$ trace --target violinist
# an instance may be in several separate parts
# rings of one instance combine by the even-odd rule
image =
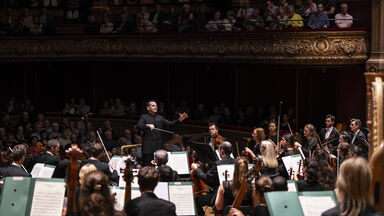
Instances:
[[[298,190],[299,192],[304,191],[320,191],[324,190],[322,185],[319,181],[319,163],[315,160],[311,158],[306,158],[303,163],[303,170],[304,180],[299,180],[298,176],[299,172],[297,170],[294,175],[294,180],[297,181]]]
[[[328,150],[330,150],[331,153],[336,154],[337,147],[339,143],[339,138],[340,134],[338,130],[334,127],[335,120],[335,116],[334,116],[330,114],[325,117],[325,123],[326,127],[321,129],[319,133],[319,136],[322,143],[327,142],[329,148],[330,143],[331,144],[333,148]]]
[[[249,146],[250,147],[245,149],[246,152],[249,152],[250,150],[249,148],[251,148],[254,155],[261,155],[260,149],[261,143],[261,141],[265,139],[265,135],[264,130],[263,128],[255,128],[253,131],[252,135],[252,139],[249,143]]]
[[[277,136],[277,127],[275,122],[270,122],[269,125],[269,130],[268,139],[272,140],[274,143],[278,143]],[[280,137],[279,140],[280,142]]]
[[[157,150],[154,154],[154,159],[155,165],[159,168],[161,167],[159,166],[166,165],[168,162],[168,154],[165,150],[159,149],[161,150]],[[177,182],[175,181],[180,181],[180,178],[177,171],[176,170],[172,170],[172,167],[171,169],[173,174],[172,175],[172,181]]]
[[[32,177],[31,176],[31,175],[22,168],[22,165],[25,159],[26,155],[26,149],[24,145],[20,144],[17,144],[13,149],[12,153],[11,153],[13,161],[11,165],[6,168],[2,170],[2,173],[3,177],[18,176]]]
[[[224,211],[225,207],[233,203],[235,198],[239,192],[243,179],[245,179],[248,172],[248,163],[246,158],[242,157],[238,157],[235,162],[233,177],[233,180],[226,182],[222,182],[218,190],[216,198],[215,205],[217,211]],[[242,203],[242,206],[250,206],[253,204],[252,195],[252,189],[250,184]]]
[[[281,146],[282,146],[284,150],[280,156],[281,157],[293,155],[297,154],[295,144],[295,139],[293,135],[291,134],[286,134],[282,136],[281,142]]]
[[[346,142],[340,142],[340,143],[337,150],[339,155],[339,165],[341,165],[349,156],[350,151],[351,147],[351,145]]]
[[[232,145],[228,141],[224,141],[224,142],[220,144],[219,149],[220,156],[222,159],[213,163],[209,170],[205,173],[198,169],[200,165],[196,163],[191,164],[191,169],[194,170],[194,175],[195,175],[199,178],[207,185],[214,189],[214,191],[206,194],[199,198],[199,200],[197,203],[197,207],[198,215],[204,215],[204,212],[202,208],[204,206],[209,206],[213,200],[214,197],[220,184],[218,177],[218,174],[217,165],[228,164],[234,164],[235,160],[232,158],[230,156],[232,152]]]
[[[260,172],[263,175],[272,176],[276,176],[278,172],[278,162],[276,158],[275,147],[275,145],[269,140],[264,140],[263,142],[262,140],[260,151],[261,149],[262,158],[263,162],[262,163],[262,168]]]
[[[326,190],[334,190],[335,187],[336,177],[335,173],[331,167],[329,163],[329,155],[327,151],[323,149],[318,149],[320,150],[316,150],[313,154],[313,158],[319,163],[319,182],[323,185],[323,189]]]
[[[307,140],[306,145],[305,143],[304,148],[306,151],[307,155],[311,155],[315,150],[319,148],[319,143],[317,137],[316,131],[314,126],[311,124],[306,124],[304,128],[304,135]]]
[[[212,148],[214,150],[218,149],[221,143],[223,143],[226,139],[220,135],[219,134],[219,130],[216,124],[214,123],[210,123],[209,126],[209,141],[208,143]]]
[[[273,186],[273,182],[272,181],[269,177],[265,176],[261,176],[256,182],[255,184],[255,188],[253,191],[253,196],[254,200],[258,201],[258,203],[255,207],[251,209],[250,215],[253,216],[268,216],[270,215],[264,195],[264,193],[273,191],[272,186]],[[229,215],[234,216],[244,216],[243,211],[242,213],[239,209],[233,208],[231,208]]]

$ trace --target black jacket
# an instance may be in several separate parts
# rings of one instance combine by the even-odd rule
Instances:
[[[162,132],[155,130],[151,131],[150,129],[146,127],[146,124],[152,124],[157,128],[162,129],[165,127],[163,126],[168,126],[175,125],[179,123],[179,120],[169,121],[162,117],[162,116],[157,114],[153,115],[146,113],[141,116],[137,124],[137,128],[140,130],[144,131],[142,150],[143,155],[144,154],[152,154],[159,149],[161,149],[163,144],[162,139]]]
[[[7,167],[1,171],[4,178],[5,177],[18,176],[31,177],[31,174],[28,173],[23,170],[22,168],[12,164],[11,165]]]
[[[113,172],[110,171],[109,166],[108,164],[100,162],[99,160],[95,160],[89,159],[82,162],[81,167],[87,164],[94,164],[97,169],[98,170],[103,172],[108,176],[110,181],[115,182],[117,183],[119,180],[119,176],[117,171],[115,170],[113,170]]]
[[[161,199],[158,198],[154,193],[150,192],[144,192],[141,196],[132,200],[128,201],[125,205],[125,211],[128,216],[176,216],[176,209],[175,205],[171,202]]]
[[[37,158],[36,163],[42,163],[56,166],[55,170],[53,174],[52,178],[65,178],[66,170],[67,167],[69,163],[69,160],[66,159],[62,160],[57,156],[52,155],[46,152],[47,153],[45,153]]]
[[[219,165],[226,164],[233,164],[235,163],[235,159],[234,159],[229,156],[227,156],[222,159],[222,160],[214,162],[209,170],[208,170],[206,174],[198,169],[196,169],[194,173],[206,184],[214,189],[218,188],[220,184],[218,176],[217,166]]]
[[[328,148],[330,143],[333,147],[330,150],[332,153],[337,154],[337,149],[339,142],[339,137],[340,135],[338,131],[334,126],[333,128],[328,139],[328,141],[332,141],[329,143],[328,144]],[[325,140],[326,128],[322,128],[319,133],[319,136],[322,143]]]

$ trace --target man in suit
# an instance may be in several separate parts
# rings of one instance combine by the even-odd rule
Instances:
[[[164,150],[160,149],[162,150],[157,150],[154,155],[154,160],[159,168],[160,168],[161,165],[166,165],[168,161],[168,153]],[[177,172],[170,167],[170,170],[171,168],[173,174],[172,175],[172,181],[176,182],[181,180]]]
[[[224,141],[224,142],[220,144],[219,149],[220,156],[222,159],[213,163],[210,169],[205,173],[198,169],[200,164],[194,163],[191,165],[191,169],[194,170],[194,175],[195,175],[199,178],[206,184],[215,190],[212,192],[210,192],[203,196],[201,196],[197,202],[197,207],[198,215],[204,215],[204,212],[202,208],[203,206],[212,205],[214,202],[217,190],[220,185],[218,174],[217,166],[219,165],[226,164],[233,164],[235,163],[235,159],[231,158],[230,156],[232,152],[232,146],[230,142],[226,141]]]
[[[150,100],[147,104],[147,109],[148,113],[142,115],[139,120],[137,124],[137,128],[144,131],[142,150],[143,158],[143,166],[147,166],[151,165],[151,162],[153,158],[153,153],[159,149],[162,149],[162,144],[163,144],[162,140],[161,131],[155,130],[156,128],[161,129],[165,126],[175,125],[181,122],[189,116],[185,113],[179,115],[179,119],[173,121],[169,121],[162,117],[161,115],[157,114],[158,109],[157,104],[154,100]]]
[[[147,215],[156,216],[161,216],[165,215],[170,216],[176,216],[176,209],[175,205],[171,202],[158,198],[153,192],[159,180],[159,171],[155,168],[150,166],[146,166],[139,170],[138,175],[138,182],[141,196],[132,200],[128,201],[125,205],[125,211],[128,216],[149,216]]]
[[[55,170],[52,177],[55,178],[65,178],[66,170],[67,167],[69,163],[68,159],[61,160],[59,156],[57,156],[60,149],[60,144],[57,139],[52,139],[48,141],[47,146],[47,151],[42,155],[37,158],[36,163],[42,163],[56,166]]]
[[[117,171],[113,165],[111,165],[111,167],[113,170],[112,172],[110,171],[109,166],[108,164],[100,162],[101,157],[102,159],[104,148],[103,150],[102,144],[98,143],[97,143],[93,145],[90,150],[90,155],[91,157],[87,160],[83,161],[82,166],[86,164],[91,164],[95,165],[98,170],[103,172],[108,176],[110,181],[115,182],[117,183],[119,179],[119,176]]]
[[[31,174],[27,173],[22,167],[22,163],[24,162],[26,153],[26,149],[25,149],[24,145],[20,144],[18,145],[16,145],[13,149],[12,155],[13,161],[11,165],[6,168],[2,170],[1,169],[2,175],[3,177],[20,176],[31,177]]]
[[[366,136],[365,135],[361,129],[362,124],[361,123],[360,119],[351,119],[350,122],[350,128],[353,133],[353,137],[351,143],[353,145],[355,144],[356,138],[366,140]]]
[[[319,135],[321,142],[324,142],[326,139],[328,143],[327,145],[329,149],[330,152],[335,155],[337,154],[337,149],[339,142],[339,138],[340,134],[338,130],[334,127],[335,120],[335,116],[334,116],[330,114],[328,115],[326,115],[325,121],[326,127],[321,129]],[[332,145],[332,149],[329,148],[330,146],[329,147],[330,143]]]
[[[219,134],[219,130],[216,124],[214,123],[210,123],[208,126],[209,132],[208,143],[211,147],[214,150],[218,149],[217,148],[215,144],[216,142],[219,145],[222,143],[218,142],[220,139],[224,141],[226,140],[225,138],[220,135]]]

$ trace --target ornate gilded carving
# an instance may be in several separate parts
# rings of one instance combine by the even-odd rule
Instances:
[[[63,36],[47,37],[42,36],[26,37],[0,38],[0,60],[25,60],[48,59],[65,60],[75,58],[83,59],[124,60],[161,60],[166,59],[172,61],[226,61],[239,62],[244,61],[258,63],[293,64],[363,64],[368,58],[368,48],[367,33],[363,31],[333,31],[319,33],[320,32],[273,32],[206,34],[171,34],[167,35],[159,34],[92,36],[83,35],[76,37]]]

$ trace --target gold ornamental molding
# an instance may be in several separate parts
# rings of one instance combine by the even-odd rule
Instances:
[[[0,37],[0,61],[35,61],[46,60],[69,61],[104,61],[167,61],[172,62],[176,61],[195,62],[240,62],[274,64],[329,65],[362,64],[368,59],[369,48],[368,41],[368,35],[366,31],[298,31],[294,32],[281,31],[279,32],[256,32],[238,33],[234,32],[220,33],[201,33],[165,34],[161,33],[155,34],[109,35],[99,35],[91,36],[87,35],[71,36],[39,36],[17,37]]]

